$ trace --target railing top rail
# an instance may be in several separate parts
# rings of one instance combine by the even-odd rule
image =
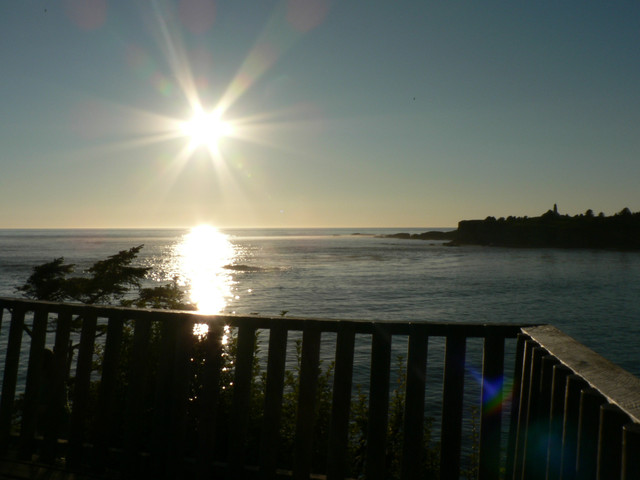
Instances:
[[[94,315],[100,317],[109,317],[118,316],[133,320],[152,317],[158,321],[189,321],[196,323],[224,324],[232,326],[249,325],[258,329],[267,329],[277,325],[290,330],[317,329],[324,332],[337,332],[345,325],[351,325],[356,333],[372,333],[375,329],[384,328],[392,335],[407,335],[416,328],[425,329],[427,334],[437,336],[458,335],[469,337],[479,337],[496,336],[506,338],[514,338],[524,327],[532,325],[497,323],[465,323],[418,321],[412,320],[404,321],[360,319],[330,319],[258,316],[222,315],[208,315],[193,311],[149,309],[141,309],[124,307],[61,303],[14,298],[0,297],[0,308],[18,308],[27,311],[33,311],[43,309],[50,313],[70,313],[74,315]]]
[[[640,379],[616,365],[553,326],[547,325],[526,327],[521,330],[574,372],[579,375],[594,388],[598,390],[609,402],[616,405],[629,415],[635,423],[640,423]]]

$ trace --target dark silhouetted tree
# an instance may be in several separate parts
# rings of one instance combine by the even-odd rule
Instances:
[[[29,298],[48,301],[62,301],[68,298],[67,290],[67,275],[73,272],[74,265],[70,264],[64,264],[64,258],[61,257],[33,268],[33,272],[25,284],[17,288],[17,291]]]
[[[186,302],[184,292],[178,285],[176,279],[167,284],[149,288],[142,288],[141,283],[151,268],[132,265],[144,245],[138,245],[96,262],[82,276],[69,276],[74,272],[75,264],[65,264],[63,256],[33,268],[33,272],[24,285],[16,289],[27,297],[38,300],[57,301],[73,301],[88,304],[116,304],[146,308],[190,309],[194,308]]]
[[[619,211],[617,215],[622,216],[631,216],[632,214],[632,213],[628,207],[624,207],[620,212]]]

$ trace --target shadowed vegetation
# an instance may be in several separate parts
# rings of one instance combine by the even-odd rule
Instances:
[[[75,265],[65,263],[62,257],[35,267],[32,274],[17,291],[32,299],[54,301],[71,301],[89,304],[103,304],[166,309],[193,309],[177,281],[149,288],[140,287],[150,268],[136,266],[135,261],[141,249],[141,244],[97,262],[80,275],[73,275]],[[217,436],[215,459],[222,462],[226,461],[229,445],[225,442],[229,437],[233,407],[235,371],[238,348],[237,330],[228,328],[220,362],[219,396],[215,410]],[[297,411],[301,372],[302,342],[297,340],[295,364],[285,372],[277,463],[279,468],[292,469],[296,442]],[[323,472],[327,464],[327,451],[333,390],[334,362],[324,365],[320,361],[316,394],[312,463],[313,472]],[[158,321],[148,330],[144,360],[147,377],[136,379],[136,387],[143,392],[143,404],[150,406],[142,410],[136,420],[145,438],[153,439],[157,413],[153,409],[155,391],[152,379],[158,375],[165,332]],[[244,459],[245,464],[258,464],[260,442],[267,378],[259,360],[264,354],[260,351],[259,334],[255,333],[250,399],[247,412],[247,447]],[[397,384],[391,395],[388,423],[386,460],[389,478],[400,478],[406,379],[405,362],[399,357]],[[113,399],[116,413],[114,420],[118,436],[124,436],[127,428],[127,392],[131,389],[130,363],[132,359],[136,334],[133,322],[124,320]],[[365,464],[368,415],[368,396],[356,385],[357,393],[352,400],[347,458],[348,474],[355,478],[362,476]],[[190,350],[187,422],[191,431],[198,432],[198,417],[203,408],[203,380],[206,368],[208,337],[207,333],[194,338]],[[424,419],[424,456],[420,461],[427,478],[438,478],[439,445],[431,439],[431,419]],[[104,342],[97,342],[94,347],[93,378],[100,378],[104,359]],[[90,389],[89,411],[96,411],[101,386],[99,380],[93,380]],[[97,437],[99,425],[93,423],[100,415],[88,415],[84,428],[90,438]],[[198,439],[195,435],[186,442],[195,453],[198,447]],[[65,389],[72,393],[75,379],[72,375],[67,378]],[[82,317],[75,317],[72,328],[78,333],[82,325]],[[105,335],[107,325],[99,325],[97,336]],[[71,345],[68,356],[72,356],[79,345]]]

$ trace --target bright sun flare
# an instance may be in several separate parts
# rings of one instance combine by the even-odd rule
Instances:
[[[208,112],[200,110],[195,112],[190,120],[183,123],[182,127],[182,131],[190,140],[192,148],[197,148],[201,146],[205,146],[212,150],[216,150],[218,142],[222,137],[228,136],[232,132],[232,128],[230,124],[222,119],[220,113],[216,111]]]

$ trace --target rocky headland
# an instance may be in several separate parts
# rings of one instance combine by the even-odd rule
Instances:
[[[481,245],[515,247],[536,247],[611,249],[626,249],[633,250],[640,249],[640,212],[632,213],[627,207],[612,216],[606,216],[602,213],[595,215],[591,209],[582,214],[573,216],[559,214],[556,206],[539,217],[512,217],[503,218],[488,217],[483,220],[464,220],[459,222],[457,230],[447,232],[433,231],[418,234],[398,233],[386,237],[425,240],[448,240],[447,245]]]

